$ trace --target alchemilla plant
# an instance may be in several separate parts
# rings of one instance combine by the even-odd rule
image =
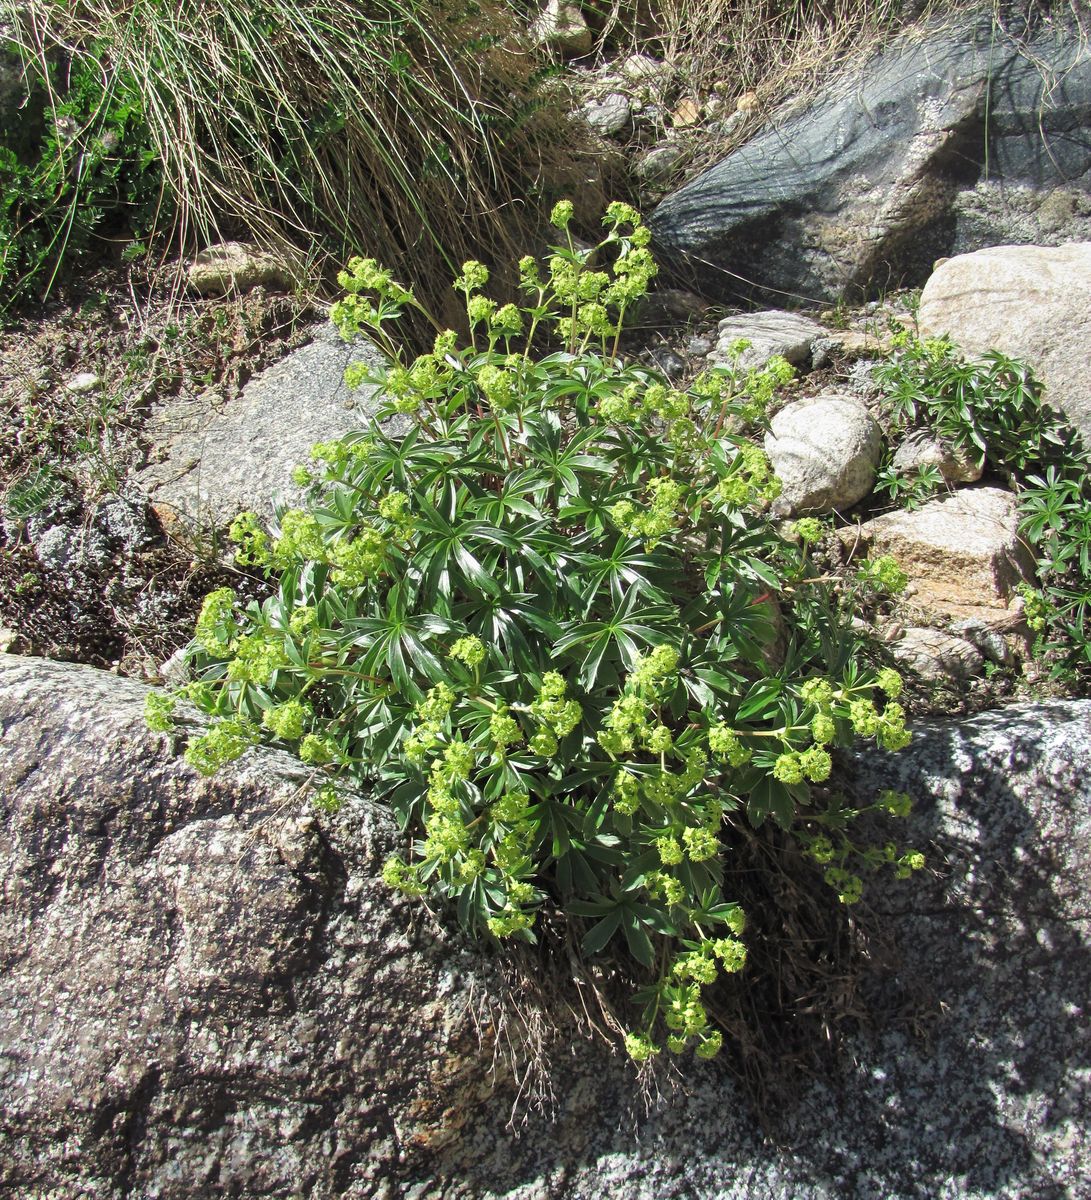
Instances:
[[[406,360],[391,329],[417,299],[371,259],[351,262],[332,316],[346,337],[365,331],[388,355],[384,369],[351,373],[382,384],[389,401],[372,429],[314,449],[314,464],[296,472],[307,498],[266,529],[250,514],[234,522],[239,561],[276,579],[276,595],[242,609],[230,589],[207,597],[190,652],[196,680],[184,691],[213,721],[185,752],[196,769],[208,773],[262,740],[289,748],[314,769],[320,803],[334,803],[339,782],[365,783],[388,799],[405,830],[404,851],[385,864],[384,880],[401,893],[451,900],[463,925],[485,936],[534,940],[544,912],[573,925],[584,955],[624,957],[642,977],[626,1047],[638,1061],[667,1047],[713,1057],[722,1041],[707,1012],[704,990],[747,963],[746,914],[723,886],[735,830],[771,819],[794,833],[846,904],[859,898],[863,868],[910,873],[922,859],[893,845],[860,849],[851,838],[857,809],[826,789],[834,749],[862,736],[894,751],[908,743],[896,672],[870,669],[807,553],[822,524],[803,520],[795,537],[782,537],[766,514],[779,486],[752,433],[789,368],[704,373],[685,391],[618,355],[622,325],[656,274],[646,227],[627,204],[609,205],[602,242],[586,250],[567,235],[573,207],[562,201],[552,214],[563,239],[543,264],[527,256],[519,265],[524,303],[499,305],[486,296],[487,268],[468,261],[455,285],[465,300],[470,344],[439,328],[432,352]],[[860,574],[859,588],[873,591],[898,581],[881,561]],[[887,792],[866,808],[904,814],[907,798]],[[151,722],[168,726],[173,698],[155,697]],[[404,434],[383,429],[393,415],[410,425]]]

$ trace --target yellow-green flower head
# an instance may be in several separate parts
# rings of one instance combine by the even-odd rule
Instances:
[[[642,1062],[659,1053],[659,1049],[646,1033],[627,1033],[624,1040],[625,1048],[630,1057],[637,1062]]]
[[[829,867],[825,873],[825,880],[838,894],[839,901],[847,905],[855,904],[862,897],[863,889],[862,880],[857,876],[839,867]]]
[[[613,201],[607,207],[602,224],[616,227],[621,224],[628,224],[635,227],[642,223],[640,214],[635,208],[623,202]]]
[[[854,730],[859,736],[866,737],[876,736],[880,726],[880,717],[873,702],[869,699],[859,698],[851,701],[849,708],[849,716]]]
[[[723,1036],[720,1030],[714,1030],[706,1035],[698,1045],[695,1052],[697,1057],[705,1060],[713,1058],[720,1052],[723,1042]]]
[[[534,754],[544,758],[550,758],[556,754],[559,744],[556,736],[551,728],[542,728],[530,739],[529,748]]]
[[[721,964],[722,971],[729,974],[740,972],[745,967],[747,956],[746,945],[734,938],[722,938],[714,940],[713,947],[713,952]]]
[[[479,369],[476,379],[479,388],[491,407],[500,411],[507,411],[514,407],[518,400],[517,380],[513,373],[488,364]]]
[[[485,661],[486,653],[483,643],[475,635],[468,635],[457,639],[448,652],[448,657],[462,662],[471,669],[476,669]]]
[[[471,325],[475,326],[482,323],[489,323],[497,307],[494,301],[482,296],[472,296],[467,303],[467,314]]]
[[[650,753],[664,753],[670,750],[673,744],[673,737],[670,729],[662,724],[650,729],[645,737],[645,744]]]
[[[574,216],[574,206],[571,200],[562,200],[555,204],[550,215],[550,223],[559,229],[567,228]]]
[[[539,290],[543,285],[539,270],[538,264],[533,256],[527,255],[520,259],[518,266],[519,270],[521,287],[526,291],[533,292]]]
[[[529,794],[524,792],[509,792],[504,794],[494,804],[491,811],[494,820],[509,824],[519,822],[525,819],[530,800]]]
[[[811,725],[812,736],[815,742],[821,744],[827,744],[833,740],[836,732],[835,722],[831,716],[821,711],[814,718]]]
[[[799,753],[793,752],[785,752],[778,756],[774,763],[772,773],[775,779],[788,785],[794,785],[803,782],[804,770]]]
[[[195,627],[195,642],[208,654],[219,657],[224,657],[232,652],[237,642],[238,628],[234,616],[234,609],[238,598],[233,590],[225,587],[210,592],[204,599]]]
[[[424,700],[420,701],[415,708],[415,715],[421,720],[438,724],[444,720],[450,712],[455,700],[455,693],[447,684],[441,682],[430,689]]]
[[[682,835],[687,855],[691,861],[696,862],[706,861],[717,856],[721,848],[720,844],[710,829],[703,827],[692,827],[684,830]]]
[[[398,857],[391,857],[386,862],[382,870],[382,879],[387,886],[408,896],[421,896],[427,893],[427,887],[421,883],[412,868]]]
[[[476,260],[467,260],[462,267],[462,273],[454,282],[455,289],[465,291],[473,291],[485,286],[489,278],[489,272],[485,265]]]
[[[512,718],[506,706],[497,710],[490,719],[489,729],[490,737],[495,748],[500,751],[523,740],[523,734],[517,720]]]
[[[811,838],[806,848],[809,855],[817,864],[824,865],[832,861],[835,851],[833,844],[829,837],[824,834],[818,834]]]
[[[277,670],[289,666],[282,642],[266,639],[260,632],[242,637],[237,644],[234,659],[228,664],[227,675],[230,680],[263,686],[269,683]]]
[[[264,725],[276,736],[285,740],[296,740],[302,738],[304,726],[313,715],[309,705],[297,699],[293,699],[267,709],[264,713],[262,720]]]
[[[185,762],[203,775],[212,775],[227,763],[238,758],[248,749],[257,744],[259,737],[256,727],[244,717],[235,716],[226,719],[213,726],[204,734],[190,740],[183,755]]]
[[[523,322],[522,315],[518,307],[512,303],[507,303],[499,308],[490,320],[490,332],[498,336],[507,337],[518,337],[523,331]]]
[[[311,606],[301,606],[290,613],[288,621],[288,631],[294,637],[302,637],[315,628],[317,617],[315,608]]]
[[[324,765],[337,761],[340,756],[340,749],[336,742],[331,736],[311,733],[304,736],[301,742],[298,753],[302,761],[309,765]]]
[[[902,678],[898,671],[892,668],[887,667],[881,669],[876,675],[876,684],[890,699],[896,699],[901,693],[903,686]]]
[[[795,520],[795,532],[802,542],[810,544],[821,540],[824,530],[822,523],[819,519],[812,517],[805,517]]]
[[[384,572],[386,565],[387,544],[385,536],[371,526],[363,526],[356,537],[350,541],[337,542],[332,548],[330,556],[336,567],[331,576],[334,582],[350,588],[362,587]]]
[[[813,746],[802,752],[799,758],[800,765],[807,778],[813,782],[822,782],[828,779],[832,769],[831,755],[819,746]]]
[[[737,767],[747,764],[752,756],[752,751],[744,746],[735,732],[722,722],[709,728],[709,748],[712,753],[727,759],[731,766]]]
[[[677,839],[669,836],[663,836],[655,840],[655,845],[659,855],[661,863],[666,866],[677,865],[681,863],[684,857],[682,845]]]
[[[152,691],[146,696],[144,713],[145,723],[149,729],[155,732],[169,732],[173,727],[173,721],[172,714],[176,704],[175,697],[156,691]]]

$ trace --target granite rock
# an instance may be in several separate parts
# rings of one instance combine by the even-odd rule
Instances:
[[[662,1197],[801,1200],[1025,1200],[1080,1195],[1091,1166],[1091,1106],[1087,1090],[1091,840],[1091,702],[1025,705],[959,722],[922,723],[903,754],[861,753],[851,762],[851,791],[864,799],[889,786],[911,792],[916,809],[897,839],[926,851],[929,870],[874,890],[872,901],[892,942],[876,1008],[896,1015],[854,1034],[835,1066],[797,1084],[777,1141],[769,1140],[722,1063],[664,1064],[642,1086],[623,1056],[573,1031],[550,1049],[540,1108],[512,1097],[535,1076],[508,1077],[498,1030],[512,1032],[514,1011],[533,1017],[533,1002],[498,1007],[506,982],[485,950],[471,950],[377,883],[378,866],[399,837],[389,815],[364,796],[350,796],[338,816],[316,818],[301,800],[301,765],[280,752],[256,749],[209,781],[184,767],[173,740],[146,732],[140,719],[145,688],[90,669],[0,655],[0,1178],[13,1195],[178,1200],[217,1195],[363,1200],[658,1200]],[[932,1013],[926,1030],[903,1014]]]
[[[182,531],[226,524],[241,511],[252,510],[269,517],[277,497],[289,501],[300,493],[290,480],[292,468],[310,461],[310,450],[315,443],[335,439],[367,426],[379,403],[379,389],[368,384],[351,391],[342,380],[347,366],[361,359],[379,365],[379,352],[364,342],[345,343],[330,324],[316,327],[312,341],[252,379],[237,397],[218,409],[208,397],[167,401],[152,411],[146,431],[153,447],[148,465],[134,476],[133,483],[147,495],[163,523]]]
[[[916,589],[912,597],[913,605],[932,616],[991,619],[1006,610],[1017,584],[1033,577],[1033,560],[1019,536],[1017,502],[1013,494],[994,487],[971,487],[928,503],[913,511],[894,511],[840,532],[846,544],[856,545],[860,556],[893,555]]]
[[[949,336],[962,351],[973,358],[993,349],[1028,363],[1045,386],[1044,400],[1064,413],[1081,432],[1086,447],[1091,444],[1091,241],[1057,247],[1039,246],[998,246],[948,259],[930,277],[922,292],[918,318],[921,336]]]
[[[773,418],[765,442],[765,448],[783,488],[778,503],[785,514],[800,512],[826,512],[849,507],[871,492],[882,449],[881,431],[866,409],[854,400],[837,394],[825,394],[790,403]]]

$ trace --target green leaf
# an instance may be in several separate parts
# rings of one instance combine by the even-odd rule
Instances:
[[[598,954],[605,948],[621,926],[622,913],[620,909],[615,909],[592,926],[585,935],[581,942],[581,952],[590,957]]]

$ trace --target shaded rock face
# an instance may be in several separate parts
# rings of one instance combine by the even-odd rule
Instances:
[[[901,958],[887,985],[894,1008],[909,994],[946,1010],[920,1039],[899,1022],[855,1038],[833,1072],[800,1085],[781,1145],[770,1143],[719,1063],[686,1062],[681,1075],[658,1063],[661,1098],[646,1111],[630,1066],[595,1041],[573,1035],[555,1052],[549,1076],[553,1105],[511,1125],[511,1089],[492,1085],[494,997],[503,989],[487,955],[467,952],[435,927],[409,934],[409,909],[375,882],[378,866],[397,836],[381,809],[358,797],[319,827],[299,803],[300,765],[276,751],[254,751],[210,782],[197,777],[139,720],[145,688],[87,668],[0,656],[0,1182],[13,1196],[124,1198],[287,1197],[362,1200],[658,1200],[667,1195],[699,1198],[1035,1200],[1081,1194],[1091,1161],[1086,1083],[1091,797],[1091,702],[1022,706],[957,724],[929,723],[902,755],[863,754],[855,763],[857,793],[893,786],[912,792],[918,809],[900,838],[927,851],[934,874],[876,888],[873,895]]]
[[[846,71],[807,108],[778,120],[712,168],[664,200],[650,220],[660,251],[713,297],[829,301],[856,299],[871,289],[923,284],[936,258],[1005,242],[1062,242],[1091,237],[1091,48],[1062,22],[1047,23],[1018,47],[979,12],[948,29],[901,39],[859,69]]]
[[[921,336],[948,336],[971,357],[994,349],[1030,364],[1045,386],[1045,401],[1063,412],[1080,431],[1086,446],[1091,444],[1091,241],[1057,247],[1029,246],[1000,246],[950,258],[935,271],[922,291],[918,320]]]
[[[257,750],[210,782],[197,777],[141,719],[145,689],[92,669],[0,655],[0,956],[0,1179],[14,1194],[113,1197],[294,1196],[373,1195],[415,1154],[452,1138],[493,1082],[484,1008],[470,1008],[470,979],[457,946],[437,931],[413,939],[411,910],[377,880],[377,867],[396,842],[387,814],[359,798],[319,829],[301,798],[302,767],[282,753]]]
[[[271,516],[276,496],[290,501],[300,493],[289,478],[295,465],[309,463],[311,447],[318,442],[336,439],[367,426],[378,405],[378,388],[366,385],[351,391],[342,380],[347,366],[360,360],[379,363],[379,352],[365,343],[345,343],[331,324],[316,327],[313,341],[275,364],[249,382],[238,397],[217,410],[207,398],[169,400],[152,412],[147,433],[154,446],[149,465],[134,476],[134,484],[145,493],[167,527],[222,526],[244,509]]]

